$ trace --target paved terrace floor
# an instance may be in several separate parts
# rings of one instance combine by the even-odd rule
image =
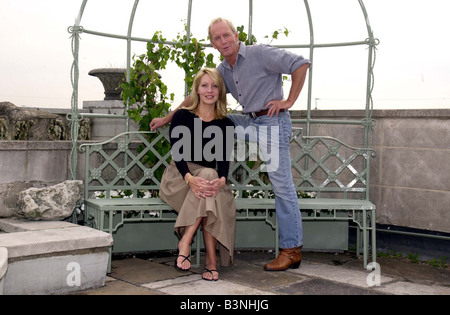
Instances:
[[[274,257],[272,253],[265,251],[236,251],[235,262],[231,267],[219,269],[221,279],[216,282],[209,282],[201,279],[202,268],[193,268],[188,272],[180,272],[173,267],[175,256],[157,257],[143,257],[135,256],[115,258],[112,262],[112,271],[107,278],[105,287],[76,293],[82,295],[224,295],[230,296],[237,295],[450,295],[450,269],[437,268],[427,264],[413,263],[391,258],[378,257],[380,279],[375,274],[364,270],[362,260],[349,253],[326,253],[304,252],[302,264],[299,269],[282,272],[267,272],[263,270],[263,265]],[[379,280],[379,286],[368,286],[374,284]],[[202,267],[204,263],[204,257],[202,257]]]

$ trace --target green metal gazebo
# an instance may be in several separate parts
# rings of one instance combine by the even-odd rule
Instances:
[[[379,41],[374,36],[363,0],[355,0],[355,5],[359,5],[364,18],[367,36],[359,40],[348,42],[326,43],[317,43],[314,34],[314,12],[311,12],[309,0],[298,0],[304,7],[308,21],[309,29],[309,42],[290,45],[273,45],[281,48],[288,49],[302,48],[309,50],[308,58],[312,63],[308,73],[307,112],[305,119],[296,120],[297,123],[301,123],[306,126],[305,135],[310,136],[311,131],[310,127],[314,124],[341,124],[360,125],[365,128],[365,148],[370,145],[372,129],[374,125],[372,118],[373,103],[372,98],[374,79],[373,71],[375,59],[375,51]],[[367,48],[367,69],[365,111],[365,118],[361,120],[333,120],[315,119],[311,118],[312,104],[312,93],[314,86],[314,58],[316,50],[343,46],[362,46]],[[129,18],[128,28],[124,34],[113,34],[87,29],[82,26],[82,18],[89,0],[83,0],[74,25],[68,28],[72,41],[73,64],[71,70],[71,79],[73,90],[71,105],[71,112],[67,117],[71,124],[72,141],[73,145],[70,164],[72,178],[76,180],[78,135],[78,124],[84,118],[124,118],[126,130],[129,131],[129,118],[127,114],[128,104],[124,104],[124,115],[113,115],[80,113],[78,108],[79,104],[78,94],[79,90],[79,66],[80,36],[84,34],[122,40],[125,41],[127,49],[126,64],[128,83],[130,79],[130,70],[132,58],[131,47],[132,42],[151,42],[152,39],[133,36],[133,27],[136,13],[139,8],[139,0],[130,1],[131,11]],[[187,0],[187,20],[186,24],[187,30],[187,42],[189,42],[191,33],[193,5],[196,0]],[[252,39],[254,14],[254,0],[249,0],[248,28],[249,38]],[[176,44],[168,41],[164,43],[169,44]],[[283,5],[281,0],[278,5]]]

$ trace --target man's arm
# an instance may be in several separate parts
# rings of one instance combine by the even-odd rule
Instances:
[[[275,100],[268,103],[265,107],[270,107],[268,114],[271,117],[275,114],[277,117],[281,109],[288,109],[292,107],[298,98],[303,88],[305,82],[307,71],[309,68],[309,64],[304,64],[298,68],[293,72],[291,76],[292,82],[289,94],[287,100]]]
[[[150,123],[150,127],[151,131],[153,131],[159,128],[164,126],[172,121],[172,118],[174,114],[178,109],[188,107],[190,103],[190,96],[188,96],[175,110],[170,112],[166,117],[160,118],[154,118]]]

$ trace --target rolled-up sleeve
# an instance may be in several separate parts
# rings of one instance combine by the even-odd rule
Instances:
[[[300,67],[305,64],[310,64],[309,60],[300,55],[295,54],[289,51],[266,45],[261,45],[261,56],[264,61],[263,65],[264,64],[267,69],[276,73],[291,74]]]

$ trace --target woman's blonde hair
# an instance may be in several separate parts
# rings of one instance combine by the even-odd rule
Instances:
[[[194,80],[190,97],[190,105],[186,109],[192,112],[197,113],[197,109],[200,102],[200,98],[197,92],[200,86],[201,80],[204,75],[209,75],[212,79],[219,89],[219,96],[217,101],[215,105],[215,115],[214,119],[224,119],[227,115],[227,108],[226,89],[224,81],[221,75],[216,68],[202,68],[197,74]]]

